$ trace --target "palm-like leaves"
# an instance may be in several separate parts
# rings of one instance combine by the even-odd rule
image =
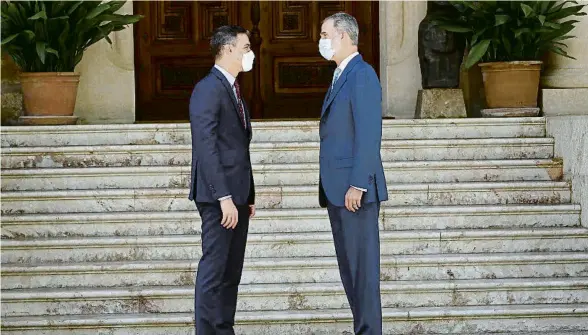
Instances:
[[[468,68],[480,61],[486,62],[540,60],[545,52],[551,51],[566,57],[573,58],[564,50],[568,46],[561,41],[574,37],[568,35],[578,21],[569,18],[586,15],[583,11],[584,5],[578,5],[576,1],[450,1],[458,10],[457,14],[442,13],[435,18],[435,22],[445,30],[465,34],[468,44],[469,52],[464,65]]]
[[[84,52],[89,46],[103,39],[111,43],[108,36],[111,32],[123,30],[127,25],[136,23],[143,17],[139,15],[126,15],[114,14],[124,5],[125,1],[2,1],[0,6],[2,19],[1,44],[22,70],[28,72],[71,72],[81,60]]]

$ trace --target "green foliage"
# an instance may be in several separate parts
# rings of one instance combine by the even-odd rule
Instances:
[[[578,5],[576,1],[450,1],[458,11],[454,14],[441,13],[433,18],[435,23],[445,30],[465,35],[469,51],[464,65],[468,68],[480,61],[485,62],[518,61],[540,60],[547,51],[551,51],[566,57],[573,58],[564,50],[568,46],[562,41],[575,37],[568,35],[578,21],[569,18],[587,15],[582,11],[585,5]]]
[[[108,36],[111,32],[125,29],[127,25],[136,23],[143,17],[139,15],[126,15],[114,14],[124,5],[125,1],[1,1],[1,30],[1,46],[14,60],[21,70],[27,72],[72,72],[77,64],[81,61],[84,51],[93,44],[103,39],[112,44]]]

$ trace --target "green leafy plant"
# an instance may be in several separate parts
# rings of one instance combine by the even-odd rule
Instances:
[[[563,41],[575,37],[568,35],[579,21],[569,18],[587,15],[582,11],[585,5],[578,5],[576,1],[450,1],[458,11],[454,14],[440,13],[433,20],[442,28],[448,31],[464,34],[467,40],[468,50],[465,66],[469,68],[478,62],[498,62],[540,60],[547,51],[551,51],[566,57],[572,58],[564,49],[568,47]]]
[[[143,17],[139,15],[127,15],[115,14],[127,1],[1,1],[1,30],[1,46],[14,60],[21,70],[27,72],[72,72],[77,64],[81,61],[84,51],[93,44],[103,39],[112,44],[108,36],[111,32],[125,29],[127,25],[136,23]]]

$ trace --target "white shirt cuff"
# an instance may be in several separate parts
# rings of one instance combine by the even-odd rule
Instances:
[[[363,192],[367,192],[367,189],[365,189],[353,186],[352,184],[351,187],[352,187]]]
[[[224,200],[231,199],[232,197],[231,195],[227,195],[227,196],[222,197],[218,199],[218,201],[222,201]]]

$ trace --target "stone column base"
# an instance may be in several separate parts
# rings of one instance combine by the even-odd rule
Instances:
[[[542,94],[541,103],[544,116],[576,115],[588,115],[588,88],[570,88],[566,89],[542,89]]]
[[[419,90],[417,100],[415,118],[463,118],[467,117],[463,93],[461,89],[426,89],[422,90]]]

